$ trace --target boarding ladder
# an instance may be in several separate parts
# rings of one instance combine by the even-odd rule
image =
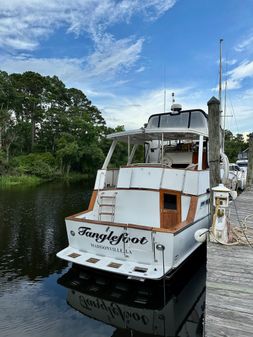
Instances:
[[[99,197],[99,201],[98,218],[100,221],[104,220],[108,220],[107,216],[108,217],[110,217],[110,221],[113,222],[114,222],[115,214],[115,209],[117,192],[112,193],[114,194],[109,194],[105,192],[101,192]],[[105,219],[103,218],[105,217],[107,218]]]

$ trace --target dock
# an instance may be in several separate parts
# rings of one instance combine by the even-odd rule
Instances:
[[[205,332],[205,337],[253,337],[253,248],[245,245],[227,246],[210,242],[207,242],[207,276],[206,301]],[[235,205],[231,202],[231,223],[239,227],[236,211],[237,210],[241,223],[245,217],[253,213],[253,189],[244,192],[235,200]],[[253,228],[253,216],[247,220],[248,227]]]

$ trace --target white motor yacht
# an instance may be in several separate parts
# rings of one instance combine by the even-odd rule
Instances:
[[[136,130],[126,131],[111,134],[107,137],[112,140],[112,144],[102,167],[97,173],[95,184],[88,209],[78,214],[72,215],[66,218],[66,223],[69,246],[56,254],[60,258],[84,266],[123,275],[130,278],[153,279],[159,279],[178,268],[202,243],[195,241],[194,234],[199,229],[208,228],[210,224],[210,203],[208,153],[208,126],[206,113],[199,109],[182,111],[178,104],[173,106],[170,112],[152,115],[149,119],[146,126]],[[111,159],[118,142],[124,142],[128,144],[128,159],[124,166],[117,168],[109,168]],[[138,163],[134,161],[136,150],[141,145],[144,150],[144,160]]]

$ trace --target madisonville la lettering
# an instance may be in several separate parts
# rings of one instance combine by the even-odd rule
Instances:
[[[112,245],[117,245],[121,242],[126,243],[140,244],[143,245],[147,243],[148,239],[144,236],[140,238],[136,237],[130,237],[128,233],[123,233],[119,235],[114,235],[114,231],[108,231],[108,233],[100,233],[94,232],[88,227],[82,227],[82,226],[78,228],[78,234],[82,236],[85,236],[89,238],[94,238],[96,242],[101,243],[107,241]]]

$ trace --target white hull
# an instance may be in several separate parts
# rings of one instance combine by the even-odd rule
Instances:
[[[130,228],[126,228],[115,226],[106,226],[99,224],[93,224],[69,220],[66,221],[69,241],[69,246],[58,253],[57,256],[62,259],[84,266],[115,273],[131,277],[146,279],[159,279],[179,266],[193,251],[199,247],[200,243],[195,241],[194,234],[199,228],[208,228],[209,224],[209,217],[207,216],[184,228],[176,234],[143,229]],[[164,246],[164,251],[159,249],[159,245]],[[69,233],[75,233],[74,236]]]

